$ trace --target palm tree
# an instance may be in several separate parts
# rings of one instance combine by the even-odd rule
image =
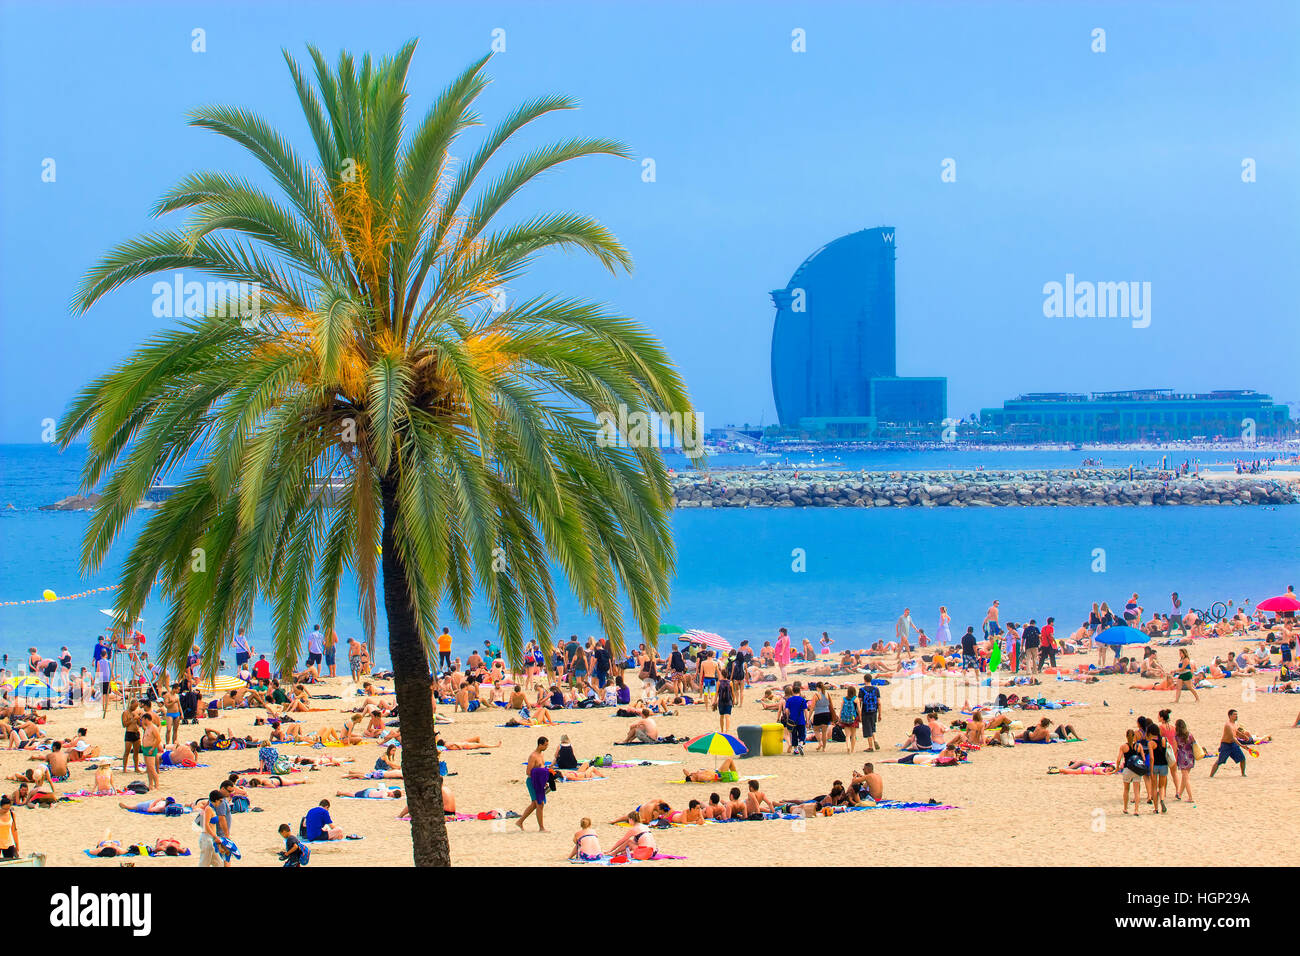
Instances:
[[[62,446],[86,436],[85,488],[105,484],[83,542],[82,570],[98,568],[148,488],[166,475],[184,472],[175,491],[147,521],[123,562],[119,611],[134,620],[156,585],[169,609],[158,639],[161,660],[177,665],[198,642],[205,672],[213,673],[235,627],[249,622],[258,593],[272,604],[275,651],[282,671],[297,659],[314,592],[319,622],[330,632],[345,571],[357,577],[360,618],[373,648],[379,571],[403,737],[402,762],[417,866],[449,863],[434,735],[428,657],[443,608],[468,628],[473,595],[481,594],[512,664],[530,636],[548,649],[556,612],[552,565],[558,566],[584,612],[594,612],[616,651],[623,645],[622,588],[643,639],[653,641],[676,558],[668,518],[671,494],[664,464],[653,447],[626,447],[613,424],[639,412],[694,414],[684,385],[661,344],[633,322],[586,301],[541,295],[504,307],[500,290],[545,249],[587,252],[612,272],[631,269],[625,247],[598,221],[565,211],[494,227],[508,200],[540,173],[579,157],[629,154],[614,140],[573,138],[527,152],[480,186],[480,176],[516,133],[544,115],[576,106],[566,96],[544,95],[516,108],[458,163],[453,156],[487,81],[485,56],[456,77],[406,135],[406,77],[415,42],[379,62],[341,55],[334,71],[313,47],[314,79],[284,54],[317,154],[310,169],[282,134],[253,112],[221,105],[195,110],[190,122],[238,143],[268,172],[279,194],[220,171],[191,174],[162,197],[154,215],[191,210],[185,229],[151,233],[113,248],[82,280],[73,307],[84,312],[109,291],[143,276],[189,269],[223,281],[206,285],[210,300],[79,393],[58,429]]]

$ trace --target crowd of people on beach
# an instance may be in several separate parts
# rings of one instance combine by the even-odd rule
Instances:
[[[831,781],[823,794],[770,798],[755,779],[677,808],[655,796],[618,821],[629,829],[607,855],[663,859],[650,831],[659,826],[821,815],[880,802],[884,791],[878,766],[903,763],[955,768],[985,748],[1081,740],[1076,724],[1032,713],[1055,705],[1031,691],[1045,675],[1089,684],[1119,673],[1142,677],[1129,689],[1172,691],[1171,708],[1189,693],[1193,707],[1201,701],[1197,688],[1243,675],[1272,674],[1274,691],[1294,692],[1297,633],[1293,616],[1238,612],[1213,623],[1199,619],[1172,593],[1168,613],[1148,614],[1135,592],[1116,610],[1099,601],[1075,631],[1059,635],[1054,617],[1005,622],[999,600],[992,601],[976,634],[973,624],[954,639],[950,614],[941,606],[933,637],[904,609],[895,622],[893,640],[839,651],[828,633],[796,642],[784,627],[758,647],[714,648],[686,639],[618,654],[608,639],[569,637],[548,652],[532,642],[514,667],[489,640],[461,661],[445,628],[429,687],[435,713],[500,709],[505,727],[555,726],[559,712],[600,707],[628,719],[627,732],[613,746],[682,743],[658,724],[696,706],[716,714],[719,734],[734,735],[736,712],[747,703],[780,727],[783,753],[879,751],[884,687],[918,677],[947,676],[976,691],[956,715],[944,704],[927,704],[893,744],[898,753]],[[350,747],[369,741],[383,748],[371,771],[346,768],[338,798],[401,800],[400,715],[392,694],[376,685],[365,644],[347,641],[350,674],[359,680],[356,705],[342,712],[342,725],[304,726],[318,703],[340,698],[319,686],[337,677],[334,651],[342,642],[316,627],[306,635],[306,664],[279,673],[240,630],[233,640],[237,681],[228,691],[204,685],[197,645],[174,682],[154,668],[141,681],[100,679],[117,646],[112,633],[95,643],[87,699],[103,710],[119,708],[124,743],[119,763],[81,726],[73,736],[53,739],[44,732],[46,706],[65,699],[62,692],[31,702],[6,691],[0,699],[0,729],[11,751],[28,751],[33,766],[8,777],[18,787],[0,799],[0,853],[18,853],[16,808],[55,806],[77,763],[93,766],[95,794],[120,794],[114,774],[144,776],[126,785],[140,799],[119,804],[126,811],[172,816],[194,814],[201,865],[226,866],[239,857],[230,821],[260,788],[295,786],[291,773],[304,767],[344,767],[337,757],[279,755],[276,744]],[[1172,800],[1192,802],[1190,773],[1198,758],[1208,758],[1184,719],[1165,707],[1155,721],[1139,715],[1112,761],[1070,760],[1048,773],[1118,773],[1123,783],[1123,811],[1166,813],[1173,777]],[[561,782],[604,778],[614,764],[607,754],[580,761],[567,734],[553,750],[544,735],[527,758],[524,809],[506,812],[522,828],[530,816],[542,830],[548,797]],[[230,776],[190,805],[157,794],[165,769],[198,766],[202,752],[256,750],[258,766]],[[307,864],[312,841],[346,839],[326,800],[305,812],[297,827],[280,825],[285,866]],[[1228,761],[1245,773],[1247,756],[1269,741],[1246,732],[1233,709],[1224,724],[1211,777]],[[26,673],[67,689],[80,681],[66,646],[55,660],[31,650]],[[1242,651],[1197,666],[1190,651],[1198,637],[1248,637]],[[209,726],[183,729],[241,708],[258,709],[253,735]],[[1137,629],[1148,642],[1139,658],[1107,643],[1106,631],[1121,624]],[[713,768],[682,771],[687,782],[741,782],[734,757]],[[123,847],[108,834],[88,854],[176,853],[180,844]],[[574,838],[574,859],[599,856],[599,838],[586,818]],[[464,734],[464,740],[438,740],[440,752],[493,750],[502,743]],[[443,781],[444,811],[455,814],[455,795]],[[1177,662],[1161,662],[1158,646],[1177,648]]]

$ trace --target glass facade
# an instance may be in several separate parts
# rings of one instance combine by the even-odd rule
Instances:
[[[981,423],[1007,437],[1060,442],[1123,442],[1149,440],[1234,439],[1242,437],[1251,421],[1258,438],[1287,436],[1293,431],[1288,407],[1274,402],[1271,396],[1249,390],[1223,390],[1206,393],[1178,394],[1166,388],[1089,394],[1033,393],[1005,402],[1001,409],[982,409]]]
[[[772,341],[772,384],[778,415],[783,425],[796,425],[801,418],[858,417],[871,416],[870,378],[895,376],[895,273],[894,228],[881,227],[855,232],[832,241],[808,257],[793,274],[786,288],[771,292],[777,311]]]
[[[937,423],[946,415],[946,378],[898,378],[895,357],[895,228],[886,226],[855,232],[835,240],[813,253],[800,265],[785,288],[770,293],[777,310],[772,341],[772,386],[779,419],[783,427],[815,427],[819,430],[857,432],[874,429],[876,423]]]

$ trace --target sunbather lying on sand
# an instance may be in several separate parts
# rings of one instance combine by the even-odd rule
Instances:
[[[671,811],[671,807],[668,803],[656,797],[645,802],[630,813],[609,822],[613,824],[619,824],[635,815],[641,823],[647,824],[666,818]]]
[[[369,787],[356,791],[337,791],[335,796],[363,799],[396,799],[402,797],[402,791],[398,788]]]
[[[705,769],[684,771],[683,776],[684,780],[697,783],[714,782],[721,780],[721,773],[737,773],[737,765],[735,759],[727,757],[716,770],[710,769]]]
[[[472,736],[460,741],[447,741],[441,738],[437,738],[437,746],[441,749],[454,751],[465,750],[490,749],[502,746],[502,741],[491,743],[483,742],[480,736]]]

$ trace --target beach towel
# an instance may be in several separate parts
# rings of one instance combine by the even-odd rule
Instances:
[[[933,803],[911,802],[883,800],[873,804],[861,804],[857,806],[836,808],[837,812],[842,811],[852,811],[877,809],[900,810],[922,812],[928,811],[961,809],[956,806]]]
[[[684,743],[685,741],[679,739],[674,735],[671,734],[666,736],[662,736],[652,743],[642,741],[622,742],[614,742],[615,746],[660,745],[667,744]]]
[[[152,813],[149,811],[136,808],[123,808],[130,812],[146,815],[167,816],[179,816],[194,812],[194,807],[189,805],[183,805],[179,803],[173,803],[161,813]],[[179,807],[180,811],[167,812],[171,807]]]
[[[522,728],[551,726],[548,724],[535,724],[520,723],[518,724],[508,724],[496,725],[497,727],[506,728]],[[565,724],[582,724],[581,720],[555,720],[551,722],[556,725]]]
[[[688,857],[664,854],[657,851],[653,856],[640,860],[621,854],[617,856],[612,856],[605,854],[598,858],[592,859],[571,859],[567,862],[578,864],[590,864],[606,866],[615,865],[621,865],[635,862],[673,860],[684,860]]]
[[[306,837],[299,834],[298,839],[304,843],[323,843],[338,844],[350,841],[358,841],[364,839],[362,835],[352,834],[346,835],[343,840],[329,840],[323,837],[316,840],[310,840]]]

